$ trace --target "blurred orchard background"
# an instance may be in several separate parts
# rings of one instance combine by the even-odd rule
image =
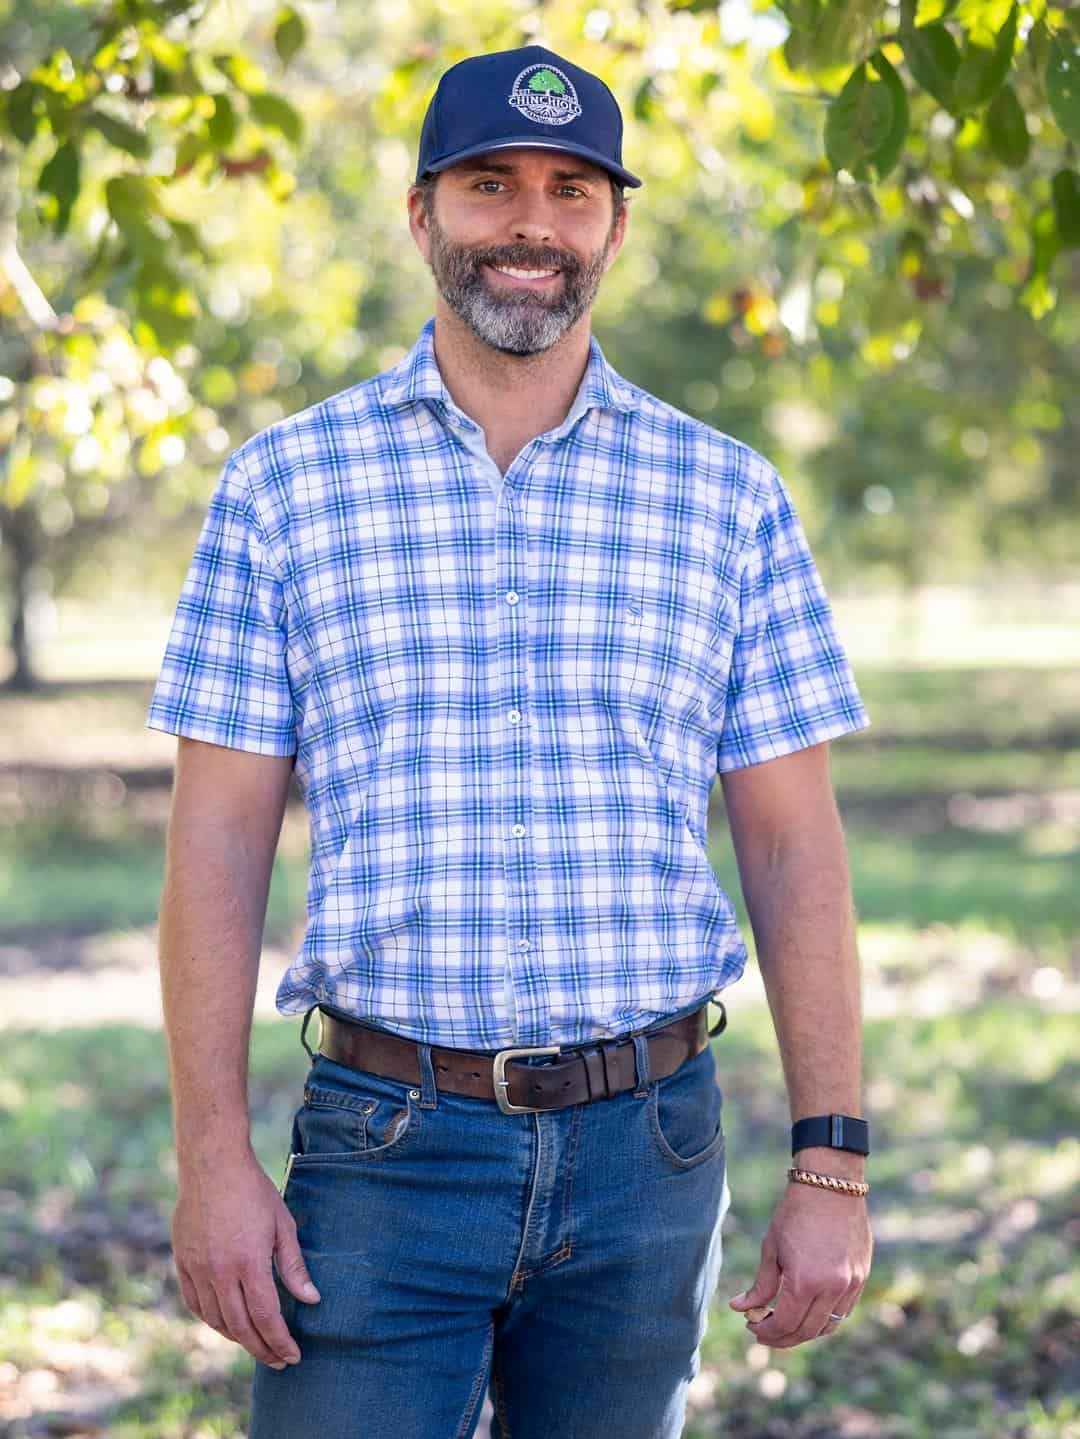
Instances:
[[[156,960],[156,927],[175,740],[143,727],[152,684],[210,490],[228,452],[263,426],[394,364],[433,310],[432,281],[407,233],[405,199],[424,110],[441,70],[469,54],[538,41],[604,76],[624,108],[624,160],[646,183],[631,193],[628,239],[597,300],[592,325],[614,367],[659,397],[760,449],[792,486],[875,723],[832,747],[835,779],[848,835],[863,957],[874,1269],[853,1318],[833,1338],[783,1351],[757,1346],[725,1302],[754,1276],[763,1232],[783,1186],[790,1114],[756,966],[728,994],[729,1030],[717,1039],[733,1206],[725,1225],[725,1264],[687,1417],[687,1439],[1076,1439],[1080,1432],[1079,1210],[1080,628],[1080,6],[1043,0],[775,0],[550,0],[375,0],[366,5],[248,0],[0,0],[0,1208],[0,1434],[234,1439],[245,1433],[252,1358],[189,1315],[176,1285],[169,1230],[176,1178]],[[252,1137],[277,1180],[308,1059],[272,995],[304,928],[307,817],[294,793],[275,866],[251,1055]],[[717,782],[710,857],[725,888],[740,894]]]

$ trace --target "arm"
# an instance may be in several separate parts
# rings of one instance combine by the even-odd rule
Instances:
[[[862,1023],[859,962],[845,844],[830,780],[827,744],[820,744],[773,761],[724,773],[722,785],[742,886],[782,1060],[792,1123],[811,1114],[839,1113],[861,1116]],[[793,1161],[798,1166],[856,1179],[865,1178],[865,1156],[825,1147],[799,1150]]]
[[[168,1041],[177,1160],[182,1170],[206,1171],[250,1149],[247,1127],[247,1058],[270,880],[292,772],[292,757],[248,753],[180,737],[165,855],[165,878],[158,929],[163,1007]]]
[[[767,762],[723,773],[722,786],[743,889],[782,1061],[792,1122],[807,1115],[835,1112],[861,1116],[862,1027],[859,962],[846,850],[829,774],[827,742]],[[785,1289],[773,1316],[752,1323],[759,1342],[788,1348],[832,1329],[828,1313],[849,1314],[868,1275],[872,1244],[864,1199],[790,1183],[764,1241],[757,1280],[736,1307],[753,1308],[773,1299],[782,1275]],[[828,1148],[803,1148],[793,1159],[799,1166],[856,1179],[864,1178],[865,1156]]]
[[[301,1357],[282,1315],[270,1265],[271,1258],[288,1289],[304,1302],[319,1302],[296,1238],[296,1223],[273,1182],[257,1162],[250,1144],[247,1092],[248,1052],[267,896],[294,761],[291,755],[277,758],[180,737],[168,833],[166,867],[159,926],[162,997],[168,1044],[178,1166],[178,1196],[172,1224],[173,1251],[182,1295],[192,1313],[275,1369]]]
[[[212,1170],[224,1160],[250,1152],[247,1095],[248,1050],[271,870],[285,809],[294,759],[244,752],[180,737],[168,832],[165,875],[159,922],[159,952],[164,1018],[168,1043],[179,1170]]]

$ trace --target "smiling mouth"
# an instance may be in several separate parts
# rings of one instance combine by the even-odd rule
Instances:
[[[561,273],[558,269],[541,271],[523,267],[500,267],[488,264],[484,267],[498,275],[500,282],[513,287],[528,289],[541,289],[558,279]]]

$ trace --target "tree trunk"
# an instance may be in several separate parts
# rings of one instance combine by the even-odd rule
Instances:
[[[9,643],[14,659],[14,668],[5,681],[4,688],[24,693],[39,688],[40,681],[34,670],[28,614],[31,596],[30,575],[38,550],[38,531],[32,507],[28,504],[13,509],[0,505],[0,533],[6,553],[10,599]]]

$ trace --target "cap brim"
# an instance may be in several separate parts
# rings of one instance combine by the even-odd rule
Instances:
[[[422,173],[435,173],[451,167],[462,160],[491,151],[516,148],[545,149],[575,154],[587,159],[612,174],[624,185],[636,188],[643,183],[640,178],[600,153],[588,147],[570,142],[564,143],[547,140],[516,138],[474,145],[429,163]]]

